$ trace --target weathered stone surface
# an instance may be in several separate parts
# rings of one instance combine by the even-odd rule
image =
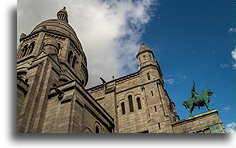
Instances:
[[[121,77],[86,90],[85,87],[88,80],[88,74],[86,57],[80,42],[73,29],[68,23],[68,16],[65,7],[57,13],[58,19],[51,19],[43,22],[36,26],[30,34],[21,36],[18,49],[17,62],[17,130],[21,133],[192,133],[196,132],[213,133],[224,132],[222,124],[216,110],[205,113],[186,119],[180,121],[175,109],[175,106],[164,87],[161,69],[150,48],[142,44],[136,57],[137,57],[139,67],[137,72]]]
[[[225,133],[225,131],[223,127],[222,122],[218,116],[218,111],[216,110],[212,110],[210,111],[196,115],[186,119],[181,120],[173,124],[173,127],[174,133]]]

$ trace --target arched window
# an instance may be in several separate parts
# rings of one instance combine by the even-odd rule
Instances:
[[[125,106],[124,102],[121,103],[122,115],[126,114],[125,113]]]
[[[94,132],[98,133],[101,132],[99,130],[99,126],[96,126],[96,130],[95,128],[96,131]]]
[[[31,54],[34,48],[35,44],[34,40],[29,46],[29,53],[27,54]]]
[[[77,61],[77,57],[75,56],[74,56],[72,64],[72,67],[75,68],[75,65]]]
[[[133,112],[134,111],[133,104],[132,96],[130,95],[129,94],[128,98],[130,110],[130,112]]]
[[[147,73],[147,79],[150,80],[150,73]]]
[[[73,55],[72,51],[69,51],[68,58],[67,56],[67,61],[70,65],[71,63],[72,53]]]
[[[26,54],[28,46],[28,44],[24,46],[21,52],[21,57],[24,57]]]
[[[141,102],[140,98],[138,96],[137,101],[139,111],[141,108],[142,110]]]
[[[144,54],[143,57],[144,61],[146,59]]]
[[[152,59],[151,55],[149,55],[150,61]]]

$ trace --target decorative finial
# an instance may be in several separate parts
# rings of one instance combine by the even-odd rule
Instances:
[[[144,42],[142,42],[141,45],[144,45]]]
[[[64,5],[63,9],[65,10],[66,8]]]

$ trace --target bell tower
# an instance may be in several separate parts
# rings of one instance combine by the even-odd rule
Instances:
[[[138,55],[137,53],[136,57],[138,61],[138,69],[140,72],[141,73],[147,71],[147,69],[153,69],[154,67],[155,71],[158,70],[152,74],[156,75],[156,79],[162,79],[163,74],[162,73],[160,67],[158,63],[155,59],[155,57],[152,51],[149,47],[145,46],[144,43],[142,43],[139,50]],[[150,80],[150,77],[151,73],[147,73],[148,80],[149,78]]]
[[[138,67],[140,79],[140,84],[142,88],[143,95],[146,101],[147,124],[148,130],[151,133],[159,133],[163,132],[170,133],[172,132],[171,125],[171,124],[176,121],[180,119],[179,118],[175,110],[175,106],[173,102],[169,97],[166,90],[165,91],[164,84],[163,75],[161,71],[161,69],[158,63],[155,59],[155,58],[154,54],[150,48],[146,46],[142,43],[138,53],[136,57],[137,57],[138,61]]]

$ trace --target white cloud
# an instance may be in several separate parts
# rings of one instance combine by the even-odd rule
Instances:
[[[223,111],[227,111],[226,112],[231,110],[232,109],[228,106],[224,107],[223,106]]]
[[[231,27],[228,32],[231,33],[235,33],[236,32],[236,28],[233,28]]]
[[[235,133],[235,123],[233,121],[232,123],[228,123],[225,128],[227,133]]]
[[[187,76],[185,74],[177,73],[175,75],[177,79],[178,79],[182,81],[186,80]]]
[[[83,46],[88,61],[89,81],[87,88],[101,83],[99,77],[103,77],[107,81],[111,80],[113,74],[116,78],[129,73],[137,71],[137,62],[135,56],[140,46],[140,39],[145,30],[145,26],[150,20],[152,13],[150,8],[154,4],[154,0],[141,0],[137,1],[127,0],[119,0],[115,1],[111,0],[62,0],[58,1],[54,0],[36,0],[32,1],[28,0],[22,0],[18,2],[17,15],[17,33],[18,39],[22,32],[28,34],[36,25],[45,20],[53,18],[56,18],[56,13],[65,5],[69,16],[69,23],[75,30]]]
[[[173,84],[174,83],[174,79],[172,78],[168,78],[170,79],[165,79],[164,82],[166,82],[168,84]]]
[[[236,60],[236,52],[235,54],[236,49],[234,49],[231,53],[231,55],[234,61],[233,60],[233,64],[234,62],[233,67],[236,68],[236,62],[235,64]]]
[[[174,84],[179,84],[183,82],[187,79],[187,76],[185,74],[179,73],[174,73],[176,74],[171,74],[166,76],[166,78],[164,78],[164,82],[168,84],[171,84],[169,85],[176,83]]]
[[[229,68],[231,66],[227,64],[222,64],[221,62],[220,67],[223,68]]]

